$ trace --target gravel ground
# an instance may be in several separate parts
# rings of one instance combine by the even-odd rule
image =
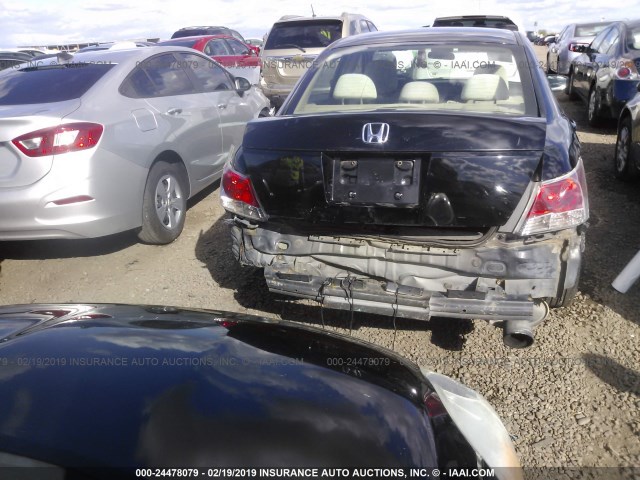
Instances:
[[[640,466],[640,281],[624,296],[612,290],[609,283],[640,247],[640,185],[617,182],[611,173],[616,132],[614,123],[597,130],[587,127],[584,104],[569,101],[563,93],[556,94],[566,113],[578,123],[590,193],[591,217],[581,291],[572,307],[554,311],[537,332],[535,344],[527,350],[511,350],[503,346],[501,331],[485,323],[439,319],[426,322],[399,320],[395,334],[389,318],[355,314],[352,335],[395,350],[418,364],[458,379],[485,395],[500,414],[512,434],[523,465],[533,467]],[[0,303],[65,302],[118,302],[173,305],[239,311],[321,325],[319,307],[309,302],[289,300],[269,294],[260,272],[240,268],[230,254],[230,241],[215,185],[192,202],[184,233],[176,242],[163,248],[138,244],[133,234],[125,233],[101,239],[77,241],[10,242],[0,245]],[[349,333],[349,313],[324,311],[327,329]]]

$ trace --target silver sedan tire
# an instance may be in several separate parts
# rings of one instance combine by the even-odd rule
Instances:
[[[167,244],[173,242],[182,232],[185,220],[187,204],[187,195],[186,180],[183,168],[179,165],[158,160],[151,168],[148,176],[143,199],[142,212],[142,226],[139,232],[138,236],[143,242],[151,244]]]
[[[617,134],[616,144],[614,158],[615,174],[617,178],[626,181],[635,180],[640,174],[636,163],[635,154],[632,141],[632,124],[629,117],[625,117],[620,123]]]
[[[601,114],[601,109],[599,97],[596,85],[594,85],[589,93],[588,102],[587,116],[588,124],[595,127],[600,125],[602,119]]]
[[[567,84],[565,90],[565,92],[568,96],[570,100],[577,100],[578,96],[573,86],[574,80],[574,73],[573,69],[570,69]]]

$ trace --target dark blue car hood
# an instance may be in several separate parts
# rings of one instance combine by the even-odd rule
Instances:
[[[98,467],[290,466],[335,467],[372,466],[436,466],[432,429],[422,401],[429,387],[416,368],[392,353],[341,336],[291,323],[213,311],[188,311],[171,308],[112,305],[33,305],[0,308],[0,450],[58,465],[75,468]]]

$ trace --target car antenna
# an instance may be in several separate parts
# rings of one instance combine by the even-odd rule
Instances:
[[[314,9],[312,4],[311,3],[312,17],[313,18],[317,17],[316,16]]]

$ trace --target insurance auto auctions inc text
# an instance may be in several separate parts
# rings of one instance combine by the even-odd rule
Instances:
[[[435,469],[416,469],[398,468],[394,469],[374,468],[332,469],[318,469],[312,468],[300,469],[262,468],[257,470],[258,476],[264,478],[292,478],[296,477],[305,478],[313,477],[322,478],[351,478],[355,477],[366,478],[439,478],[443,477],[458,478],[478,478],[491,477],[495,476],[494,469],[449,469],[442,471]]]

